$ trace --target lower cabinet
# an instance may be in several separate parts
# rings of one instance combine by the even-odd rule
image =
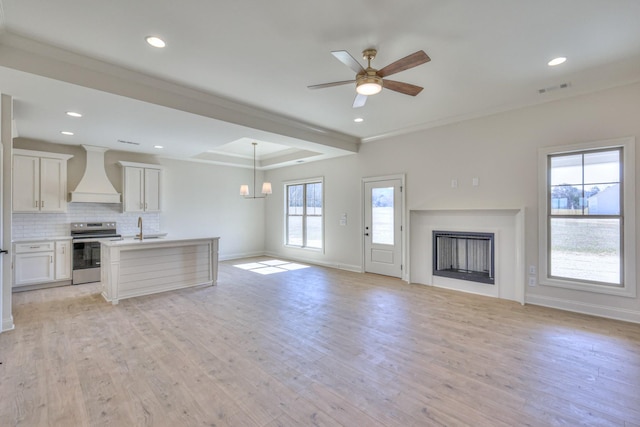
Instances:
[[[14,287],[26,286],[71,279],[71,241],[62,240],[64,241],[47,241],[24,243],[16,243],[14,246]]]
[[[71,241],[55,241],[55,272],[54,274],[55,280],[71,280],[72,276],[72,245]]]

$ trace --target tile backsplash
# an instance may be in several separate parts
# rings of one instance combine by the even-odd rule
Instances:
[[[123,235],[135,235],[138,231],[137,222],[139,217],[143,217],[143,230],[144,234],[161,232],[160,227],[160,213],[122,213],[122,204],[80,203],[69,203],[67,213],[13,213],[12,236],[13,240],[33,239],[69,236],[70,232],[70,222],[90,222],[94,221],[117,222],[117,232]]]

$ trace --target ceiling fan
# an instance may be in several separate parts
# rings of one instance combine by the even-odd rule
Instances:
[[[367,49],[362,52],[363,59],[367,60],[367,67],[366,69],[354,58],[348,52],[343,50],[331,52],[334,57],[357,73],[354,80],[342,81],[321,84],[308,86],[309,89],[317,89],[353,83],[356,83],[356,90],[357,94],[354,100],[353,108],[363,107],[366,104],[367,96],[379,93],[383,87],[404,94],[415,96],[423,90],[423,88],[412,84],[385,79],[384,78],[393,74],[412,68],[430,61],[429,56],[422,50],[416,52],[392,63],[381,69],[377,70],[371,67],[371,61],[376,57],[377,49]]]

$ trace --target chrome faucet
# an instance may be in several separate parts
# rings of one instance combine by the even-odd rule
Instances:
[[[139,235],[138,233],[135,237],[140,240],[143,240],[143,221],[142,217],[139,217],[138,220],[138,226],[140,230]]]

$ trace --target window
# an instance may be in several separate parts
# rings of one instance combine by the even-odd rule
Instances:
[[[630,296],[635,295],[635,259],[634,140],[628,139],[608,141],[563,147],[551,147],[540,150],[540,271],[542,284]]]
[[[285,244],[291,246],[295,246],[304,248],[323,249],[323,183],[322,178],[294,183],[289,183],[285,185],[286,202],[286,231]]]

